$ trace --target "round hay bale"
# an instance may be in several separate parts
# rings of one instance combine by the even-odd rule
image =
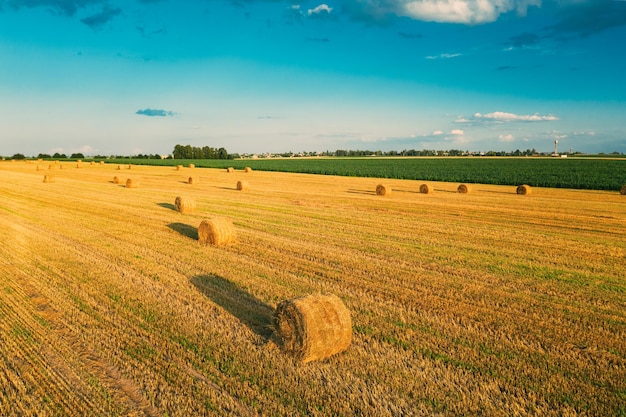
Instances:
[[[421,184],[419,190],[419,192],[425,194],[429,194],[432,190],[430,186],[431,185],[425,184]]]
[[[119,165],[117,165],[116,170],[121,170],[121,166]]]
[[[331,295],[314,294],[290,300],[283,301],[277,305],[274,317],[274,323],[276,331],[281,341],[283,350],[291,354],[302,363],[323,359],[346,350],[351,343],[352,335],[352,324],[349,310],[345,306],[339,297]]]
[[[183,166],[181,165],[177,165],[176,168],[177,172],[178,171],[182,170]]]
[[[531,193],[531,188],[529,185],[525,185],[519,185],[516,190],[516,193],[520,195],[530,195]]]
[[[138,179],[128,178],[125,184],[126,189],[127,188],[138,188],[140,184],[139,180]]]
[[[625,185],[621,187],[620,192],[621,195],[626,195],[626,185]]]
[[[44,174],[43,182],[46,183],[54,183],[55,181],[55,177],[53,175],[47,174],[45,176]]]
[[[238,181],[236,186],[237,190],[244,191],[250,190],[249,189],[249,185],[247,181]]]
[[[231,220],[223,217],[217,217],[207,220],[203,220],[198,227],[198,240],[202,243],[218,246],[236,242],[236,232]]]
[[[189,177],[188,180],[188,184],[192,184],[190,185],[197,184],[199,182],[198,179],[199,178]]]
[[[188,167],[191,168],[195,168],[195,165],[193,164],[189,164]]]
[[[243,169],[245,170],[243,171],[247,173],[252,172],[252,168],[250,167],[246,167]]]
[[[113,183],[115,184],[119,184],[120,182],[120,181],[119,177],[115,176],[113,178]]]
[[[385,196],[386,196],[391,194],[391,188],[383,184],[379,184],[376,188],[376,195]]]
[[[229,173],[231,173],[235,171],[233,167],[229,167],[225,170]]]
[[[132,165],[129,164],[127,167],[128,169],[132,169]]]
[[[95,163],[96,162],[92,161],[91,160],[90,165],[94,166],[92,165],[95,165]]]
[[[460,184],[457,189],[457,192],[460,193],[467,193],[471,192],[471,187],[465,184]]]
[[[100,166],[101,165],[104,165],[104,161],[100,160],[102,161],[99,161]]]
[[[193,213],[196,209],[196,204],[195,200],[191,197],[185,197],[177,196],[175,200],[175,207],[178,212],[183,213]]]

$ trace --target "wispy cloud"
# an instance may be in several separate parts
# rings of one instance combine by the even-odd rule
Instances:
[[[113,18],[121,13],[121,8],[111,7],[106,4],[100,12],[82,19],[81,18],[81,22],[94,29],[100,28]]]
[[[135,114],[140,115],[152,117],[160,117],[173,116],[177,113],[170,111],[168,111],[160,109],[156,109],[146,108],[148,109],[143,109],[137,110]]]
[[[533,122],[556,121],[560,119],[553,115],[540,115],[539,113],[522,115],[505,112],[498,111],[486,114],[476,113],[470,118],[466,118],[463,116],[459,116],[455,121],[455,123],[472,123],[489,122],[496,123],[519,122]]]
[[[455,58],[463,55],[460,53],[451,53],[453,54],[447,53],[441,53],[443,54],[426,56],[425,59],[431,60],[440,59],[446,59]]]

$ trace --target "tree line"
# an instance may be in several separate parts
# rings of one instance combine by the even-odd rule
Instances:
[[[201,147],[193,147],[190,145],[183,145],[177,144],[174,148],[172,155],[174,159],[229,159],[229,155],[225,148],[221,148],[217,149],[212,147],[207,146]]]

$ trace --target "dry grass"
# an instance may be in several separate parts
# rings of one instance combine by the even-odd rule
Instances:
[[[438,191],[426,197],[414,192],[419,181],[380,179],[394,189],[393,200],[374,196],[371,178],[347,178],[255,171],[252,194],[233,193],[234,178],[222,169],[203,169],[202,183],[190,188],[172,167],[134,166],[142,187],[134,192],[110,185],[112,166],[54,171],[63,187],[40,185],[43,173],[24,163],[0,163],[0,416],[161,415],[165,416],[276,415],[448,416],[457,415],[623,416],[626,385],[626,199],[617,192],[533,188],[532,198],[519,198],[510,186],[472,184],[471,204],[454,192],[458,183],[431,183]],[[272,315],[280,301],[318,292],[338,295],[350,312],[353,338],[348,350],[325,359],[302,364],[283,352],[273,336]],[[211,216],[232,218],[237,231],[237,244],[212,247],[197,244],[197,224]],[[198,201],[197,213],[182,216],[171,208],[175,195],[187,195]]]
[[[313,294],[298,298],[284,301],[278,304],[274,317],[275,327],[283,349],[303,363],[324,359],[344,351],[349,347],[352,337],[352,324],[349,311],[338,296],[332,295]]]
[[[388,185],[382,184],[378,184],[376,188],[376,195],[383,196],[387,196],[391,195],[392,190],[391,189]]]

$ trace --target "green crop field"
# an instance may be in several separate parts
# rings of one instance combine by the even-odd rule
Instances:
[[[192,162],[196,167],[219,168],[233,167],[238,170],[248,166],[255,170],[305,173],[330,175],[403,179],[507,185],[527,184],[532,186],[543,187],[600,190],[619,190],[626,182],[626,159],[558,158],[469,158],[430,158],[302,158],[226,160],[149,160],[127,159],[109,160],[108,163],[148,165],[187,165]]]

